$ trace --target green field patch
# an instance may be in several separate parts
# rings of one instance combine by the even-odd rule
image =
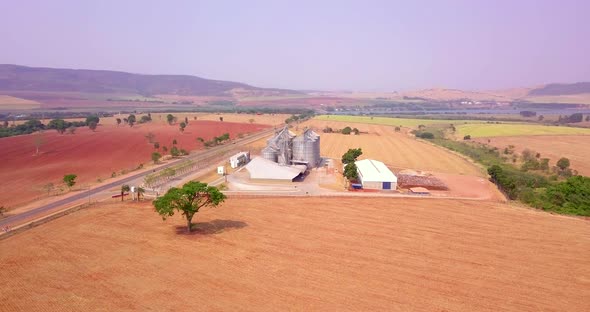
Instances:
[[[581,128],[557,126],[551,126],[532,124],[484,124],[459,124],[456,126],[457,132],[457,137],[462,137],[469,134],[472,138],[483,137],[512,136],[543,135],[590,135],[590,129],[586,128]]]

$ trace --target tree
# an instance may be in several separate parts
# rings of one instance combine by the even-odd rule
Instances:
[[[568,169],[570,165],[570,160],[567,158],[560,158],[557,162],[556,164],[559,169],[563,171],[566,169]]]
[[[251,124],[255,122],[255,120],[251,118],[249,119],[249,123],[251,123]]]
[[[77,176],[78,175],[72,174],[66,174],[68,175],[64,175],[63,180],[64,184],[70,189],[76,184],[75,178],[76,180]]]
[[[150,116],[148,115],[145,115],[141,116],[141,117],[139,121],[140,125],[142,123],[146,123],[151,121],[152,120]]]
[[[184,121],[187,126],[188,124],[188,117],[185,116],[185,121]]]
[[[345,128],[341,130],[341,133],[347,135],[349,135],[350,134],[352,130],[351,127],[347,126]]]
[[[177,144],[177,140],[175,139],[173,139],[172,144],[172,145],[176,145]]]
[[[145,192],[145,189],[142,187],[138,187],[136,188],[137,194],[137,198],[139,202],[141,198],[141,196],[143,196]]]
[[[168,148],[165,146],[163,146],[162,149],[164,153],[168,152]]]
[[[221,116],[220,115],[219,119],[222,123],[223,121],[223,117]]]
[[[355,135],[359,135],[360,132],[359,129],[355,128],[353,128],[352,131]]]
[[[538,117],[538,121],[543,121],[544,120],[544,116],[543,115],[539,115]]]
[[[0,206],[0,216],[4,216],[4,212],[5,213],[7,212],[7,208],[3,207],[5,206]]]
[[[170,150],[170,152],[171,156],[176,157],[180,156],[180,152],[178,148],[175,146],[173,146]]]
[[[126,184],[121,186],[121,201],[124,201],[125,192],[129,192],[130,190],[130,186]]]
[[[397,132],[401,131],[401,128],[399,127],[395,127],[394,131]]]
[[[148,141],[150,143],[154,143],[154,140],[156,136],[152,132],[148,132],[145,136],[145,137]]]
[[[88,127],[93,131],[95,131],[97,127],[97,123],[93,121],[89,123],[88,122]]]
[[[173,216],[176,212],[180,212],[187,219],[187,231],[191,233],[192,227],[192,221],[195,214],[203,207],[218,207],[227,197],[215,187],[204,183],[192,181],[185,184],[180,188],[173,187],[168,190],[165,195],[153,201],[154,208],[165,221],[167,217]]]
[[[96,123],[97,124],[98,124],[100,120],[98,116],[96,115],[91,115],[86,118],[86,124],[88,125],[92,122]]]
[[[53,119],[48,123],[47,128],[51,129],[55,129],[58,133],[62,134],[66,131],[67,127],[67,123],[62,119]]]
[[[154,142],[153,144],[155,149],[159,149],[160,145],[159,142]]]
[[[180,131],[183,132],[184,132],[185,129],[187,125],[185,122],[181,122],[179,125]]]
[[[118,126],[120,125],[122,121],[121,118],[116,118],[117,127]]]
[[[129,127],[133,127],[133,126],[136,121],[136,116],[134,114],[130,114],[127,119],[127,123],[131,126]]]
[[[154,163],[154,164],[158,163],[159,159],[160,161],[161,155],[161,154],[157,152],[153,152],[151,156],[151,158]]]
[[[469,135],[465,135],[463,139],[466,140],[471,140],[471,136]]]
[[[352,163],[348,163],[344,168],[343,174],[345,178],[346,178],[350,181],[357,181],[358,179],[358,169],[355,163],[353,161]]]
[[[45,139],[44,139],[42,131],[41,131],[37,133],[34,138],[34,142],[33,142],[36,149],[36,154],[34,155],[39,155],[39,150],[41,146],[45,143]]]
[[[344,154],[343,155],[341,160],[343,164],[345,164],[354,163],[361,154],[362,156],[362,149],[360,148],[356,148],[358,149],[350,149]]]
[[[172,125],[175,119],[175,117],[171,114],[169,114],[166,116],[168,124],[171,125]]]
[[[72,125],[73,126],[68,127],[68,130],[67,128],[68,133],[73,135],[75,133],[76,129],[76,127]]]
[[[52,190],[53,192],[54,186],[54,184],[52,183],[46,183],[48,184],[44,184],[42,188],[46,191],[49,196]]]
[[[590,115],[586,115],[585,120],[585,121],[589,122],[587,121],[590,121]]]

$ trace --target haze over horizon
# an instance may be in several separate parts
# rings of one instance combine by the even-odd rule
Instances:
[[[102,1],[98,3],[70,1],[25,1],[0,2],[0,11],[5,13],[0,21],[0,32],[4,42],[0,51],[0,62],[29,66],[113,70],[146,74],[181,74],[241,82],[256,86],[295,89],[393,91],[439,87],[474,90],[484,90],[531,86],[554,82],[570,83],[590,80],[590,40],[590,24],[585,17],[590,8],[590,1],[415,1],[411,3],[394,3],[390,1],[299,1],[295,2],[279,1],[168,1]]]

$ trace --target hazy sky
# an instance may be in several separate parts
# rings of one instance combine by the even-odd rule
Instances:
[[[304,89],[357,90],[401,90],[436,87],[472,89],[488,89],[534,85],[549,82],[590,81],[590,1],[524,1],[519,0],[505,1],[305,1],[104,1],[53,1],[1,0],[0,5],[0,62],[34,66],[117,70],[151,74],[188,74],[217,79],[239,81],[258,86]]]

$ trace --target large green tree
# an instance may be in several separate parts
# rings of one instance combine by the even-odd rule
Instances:
[[[187,229],[190,233],[192,229],[192,220],[195,214],[203,207],[215,207],[221,204],[227,197],[215,187],[204,183],[192,181],[185,184],[180,188],[173,187],[168,190],[164,196],[160,197],[153,201],[154,208],[161,215],[164,220],[168,217],[173,216],[177,211],[183,214],[187,221]]]
[[[343,155],[341,160],[343,164],[345,164],[354,163],[362,153],[362,149],[361,148],[357,148],[355,149],[350,149],[344,154]]]

